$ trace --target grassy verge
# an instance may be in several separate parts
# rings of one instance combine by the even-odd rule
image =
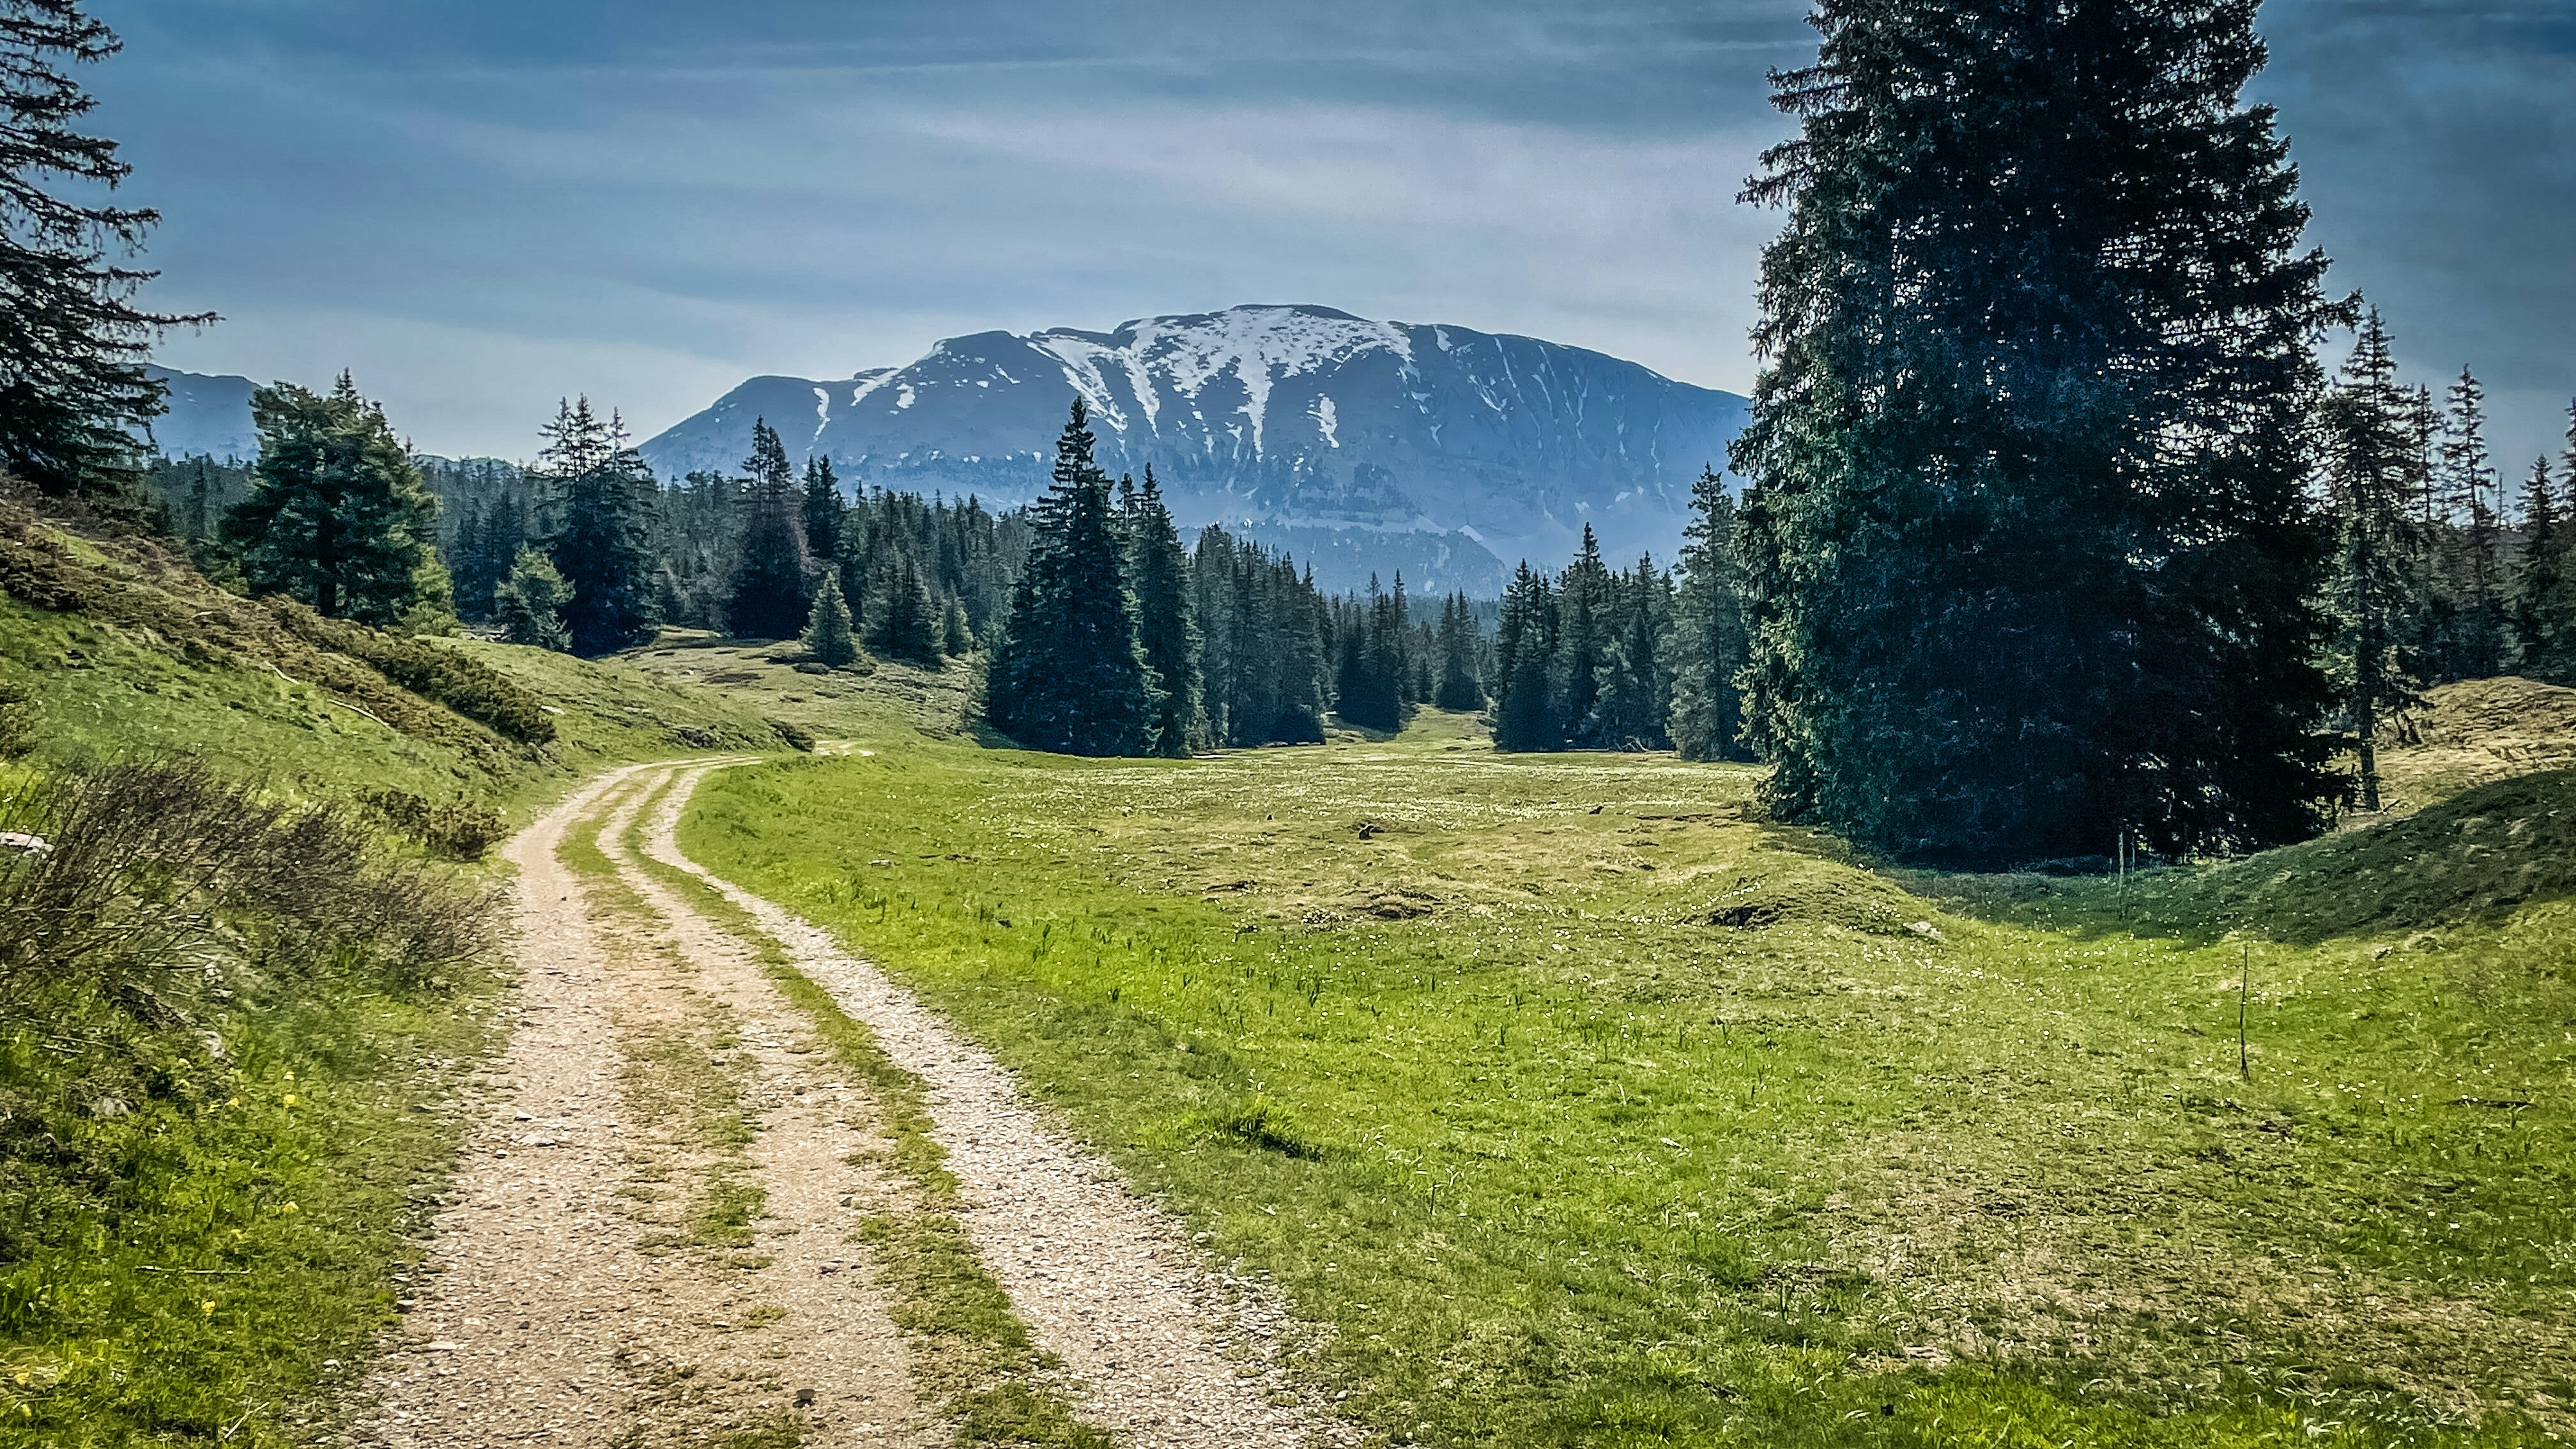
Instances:
[[[877,1110],[877,1130],[890,1142],[881,1159],[912,1198],[904,1211],[870,1215],[858,1235],[880,1262],[880,1282],[893,1298],[891,1316],[912,1342],[911,1368],[924,1400],[942,1406],[965,1445],[1060,1445],[1078,1449],[1109,1449],[1109,1437],[1078,1420],[1051,1377],[1056,1364],[1036,1347],[950,1209],[958,1188],[933,1137],[921,1079],[888,1059],[866,1026],[843,1012],[825,990],[795,968],[789,954],[746,913],[698,878],[655,860],[642,848],[650,801],[622,845],[634,861],[693,908],[752,947],[765,974],[810,1021]]]
[[[1330,1330],[1310,1369],[1391,1441],[1457,1444],[2344,1446],[2525,1443],[2571,1428],[2576,1162],[2563,1086],[2576,1062],[2576,912],[2545,890],[2426,926],[2320,935],[2287,924],[2313,901],[2267,900],[2281,932],[2244,912],[2212,931],[2206,906],[2150,914],[2105,882],[1891,880],[1854,864],[1829,840],[1757,819],[1751,771],[1650,757],[1497,757],[1459,719],[1432,715],[1397,740],[1176,762],[1078,762],[881,734],[871,755],[728,772],[706,785],[682,832],[693,857],[839,933],[978,1036],[1127,1173]]]
[[[74,1446],[217,1442],[248,1447],[303,1442],[318,1430],[307,1409],[321,1391],[352,1382],[420,1251],[415,1236],[454,1157],[458,1126],[435,1107],[501,1034],[490,1009],[502,983],[488,971],[460,969],[416,992],[323,974],[233,1004],[196,1024],[223,1044],[213,1064],[137,1028],[118,1004],[56,998],[47,1021],[0,1024],[0,1090],[14,1113],[45,1110],[52,1153],[18,1164],[19,1191],[0,1207],[12,1243],[37,1245],[0,1268],[0,1445]],[[156,1079],[145,1092],[117,1088],[140,1060]]]

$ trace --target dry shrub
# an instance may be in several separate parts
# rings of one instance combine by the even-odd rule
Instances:
[[[0,1007],[21,1002],[50,986],[93,985],[148,1017],[169,1012],[166,1000],[214,984],[207,962],[226,944],[274,976],[363,963],[409,985],[441,965],[480,955],[493,944],[496,916],[492,895],[429,863],[389,857],[351,815],[332,807],[290,804],[185,760],[116,763],[61,771],[0,800],[0,827],[45,838],[49,849],[0,857]]]

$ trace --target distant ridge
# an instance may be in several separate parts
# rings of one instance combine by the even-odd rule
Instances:
[[[1746,413],[1744,398],[1671,380],[1639,365],[1576,347],[1447,325],[1376,322],[1320,305],[1263,305],[1130,321],[1107,333],[1058,328],[1023,335],[997,331],[946,339],[907,367],[874,367],[842,380],[757,376],[642,446],[659,473],[737,472],[756,418],[769,419],[797,456],[831,455],[845,478],[868,485],[1023,502],[1042,490],[1069,398],[1079,393],[1094,411],[1101,461],[1114,475],[1154,468],[1184,525],[1213,522],[1312,559],[1326,584],[1341,589],[1401,571],[1412,589],[1496,593],[1511,562],[1563,560],[1589,521],[1614,558],[1650,550],[1667,561],[1680,544],[1692,483],[1704,465],[1719,466]]]

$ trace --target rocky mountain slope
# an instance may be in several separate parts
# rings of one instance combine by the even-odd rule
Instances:
[[[1704,465],[1719,465],[1745,414],[1743,398],[1674,381],[1635,364],[1575,347],[1451,326],[1370,321],[1317,306],[1243,306],[1216,313],[1131,320],[1112,331],[989,332],[944,340],[907,367],[870,369],[841,380],[759,376],[643,445],[657,472],[738,471],[756,417],[771,421],[796,457],[828,454],[853,482],[1019,503],[1042,491],[1070,398],[1081,395],[1093,410],[1101,461],[1115,475],[1153,466],[1184,525],[1216,522],[1312,559],[1329,585],[1344,588],[1401,570],[1414,588],[1498,591],[1507,567],[1523,557],[1550,564],[1569,556],[1586,521],[1615,558],[1650,550],[1668,560],[1679,545],[1692,482]]]

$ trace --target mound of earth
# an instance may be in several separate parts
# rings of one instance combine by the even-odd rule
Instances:
[[[2428,692],[2421,704],[2390,719],[2379,756],[2384,800],[2392,814],[2418,810],[2472,787],[2543,771],[2576,767],[2576,690],[2514,676],[2448,684]]]
[[[2576,769],[2561,769],[2476,786],[2411,816],[2273,851],[2184,879],[2165,900],[2212,927],[2257,920],[2276,938],[2310,944],[2327,938],[2499,920],[2528,903],[2576,894]]]
[[[1764,869],[1736,873],[1712,901],[1686,918],[1691,923],[1743,930],[1764,930],[1791,924],[1827,925],[1875,934],[1899,934],[1932,913],[1930,905],[1867,871],[1825,860],[1792,859]]]

